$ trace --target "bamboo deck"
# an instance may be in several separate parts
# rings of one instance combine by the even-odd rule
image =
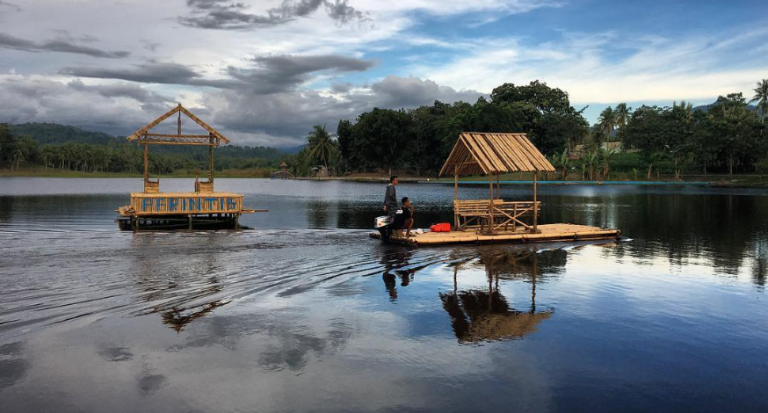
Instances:
[[[535,234],[521,231],[510,231],[506,232],[500,231],[493,235],[480,234],[474,231],[430,232],[419,234],[412,233],[412,237],[407,238],[391,237],[390,242],[406,245],[419,246],[477,243],[517,243],[589,240],[610,239],[617,238],[622,234],[619,230],[571,224],[547,224],[538,226],[539,233]],[[380,234],[372,231],[370,238],[380,239]]]

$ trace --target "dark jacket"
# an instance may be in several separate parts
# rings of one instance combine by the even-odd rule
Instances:
[[[388,208],[392,206],[396,207],[398,203],[396,193],[396,189],[395,185],[389,184],[386,189],[384,201],[384,206],[385,204]]]

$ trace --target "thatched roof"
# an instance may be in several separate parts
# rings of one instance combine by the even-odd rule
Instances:
[[[464,132],[463,131],[440,172],[440,176],[452,175],[456,172],[461,176],[487,174],[495,174],[513,172],[554,172],[555,169],[542,153],[529,141],[525,133],[498,133]]]
[[[151,144],[203,145],[211,145],[211,137],[213,137],[213,145],[218,146],[222,143],[228,144],[229,140],[217,131],[190,112],[180,104],[178,105],[152,122],[127,137],[128,142],[138,140],[140,144],[146,143]],[[185,135],[180,133],[180,125],[178,134],[162,134],[150,133],[149,131],[173,115],[180,112],[209,132],[209,135]]]

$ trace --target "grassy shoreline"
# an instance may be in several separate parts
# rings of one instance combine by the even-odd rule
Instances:
[[[715,187],[729,187],[768,188],[768,175],[735,175],[731,177],[727,175],[697,175],[685,176],[683,180],[676,180],[671,176],[660,176],[648,180],[622,173],[616,173],[608,180],[599,181],[593,180],[584,180],[575,174],[570,175],[566,181],[554,176],[539,181],[543,185],[573,185],[592,186],[624,184],[635,185],[705,185]],[[0,169],[0,178],[20,177],[53,178],[142,178],[142,173],[88,172],[73,171],[50,168],[24,168],[17,171],[12,171],[8,169]],[[376,174],[357,174],[348,176],[320,178],[298,177],[297,180],[326,181],[375,182],[387,183],[388,177]],[[269,178],[269,172],[263,169],[251,170],[225,170],[216,172],[216,178]],[[400,181],[439,184],[453,184],[453,178],[436,178],[428,176],[400,175]],[[521,174],[501,174],[500,179],[505,185],[528,184],[532,181],[530,174]],[[459,181],[466,184],[484,184],[488,179],[483,176],[460,177]],[[162,175],[159,178],[195,178],[195,172],[178,171],[172,174]],[[205,178],[206,174],[201,172],[200,177]]]

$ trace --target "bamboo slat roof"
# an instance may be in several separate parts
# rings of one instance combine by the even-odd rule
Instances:
[[[498,133],[462,132],[440,172],[439,176],[452,175],[456,172],[459,176],[506,173],[511,172],[554,172],[555,169],[542,153],[530,142],[525,133]]]
[[[180,104],[178,105],[152,122],[141,128],[126,138],[129,141],[139,141],[139,143],[156,144],[199,145],[211,145],[210,137],[213,137],[213,145],[217,146],[221,143],[228,144],[229,140],[224,136],[189,111]],[[178,112],[181,112],[208,132],[211,135],[185,135],[180,133],[174,134],[162,134],[148,133],[151,129]]]

